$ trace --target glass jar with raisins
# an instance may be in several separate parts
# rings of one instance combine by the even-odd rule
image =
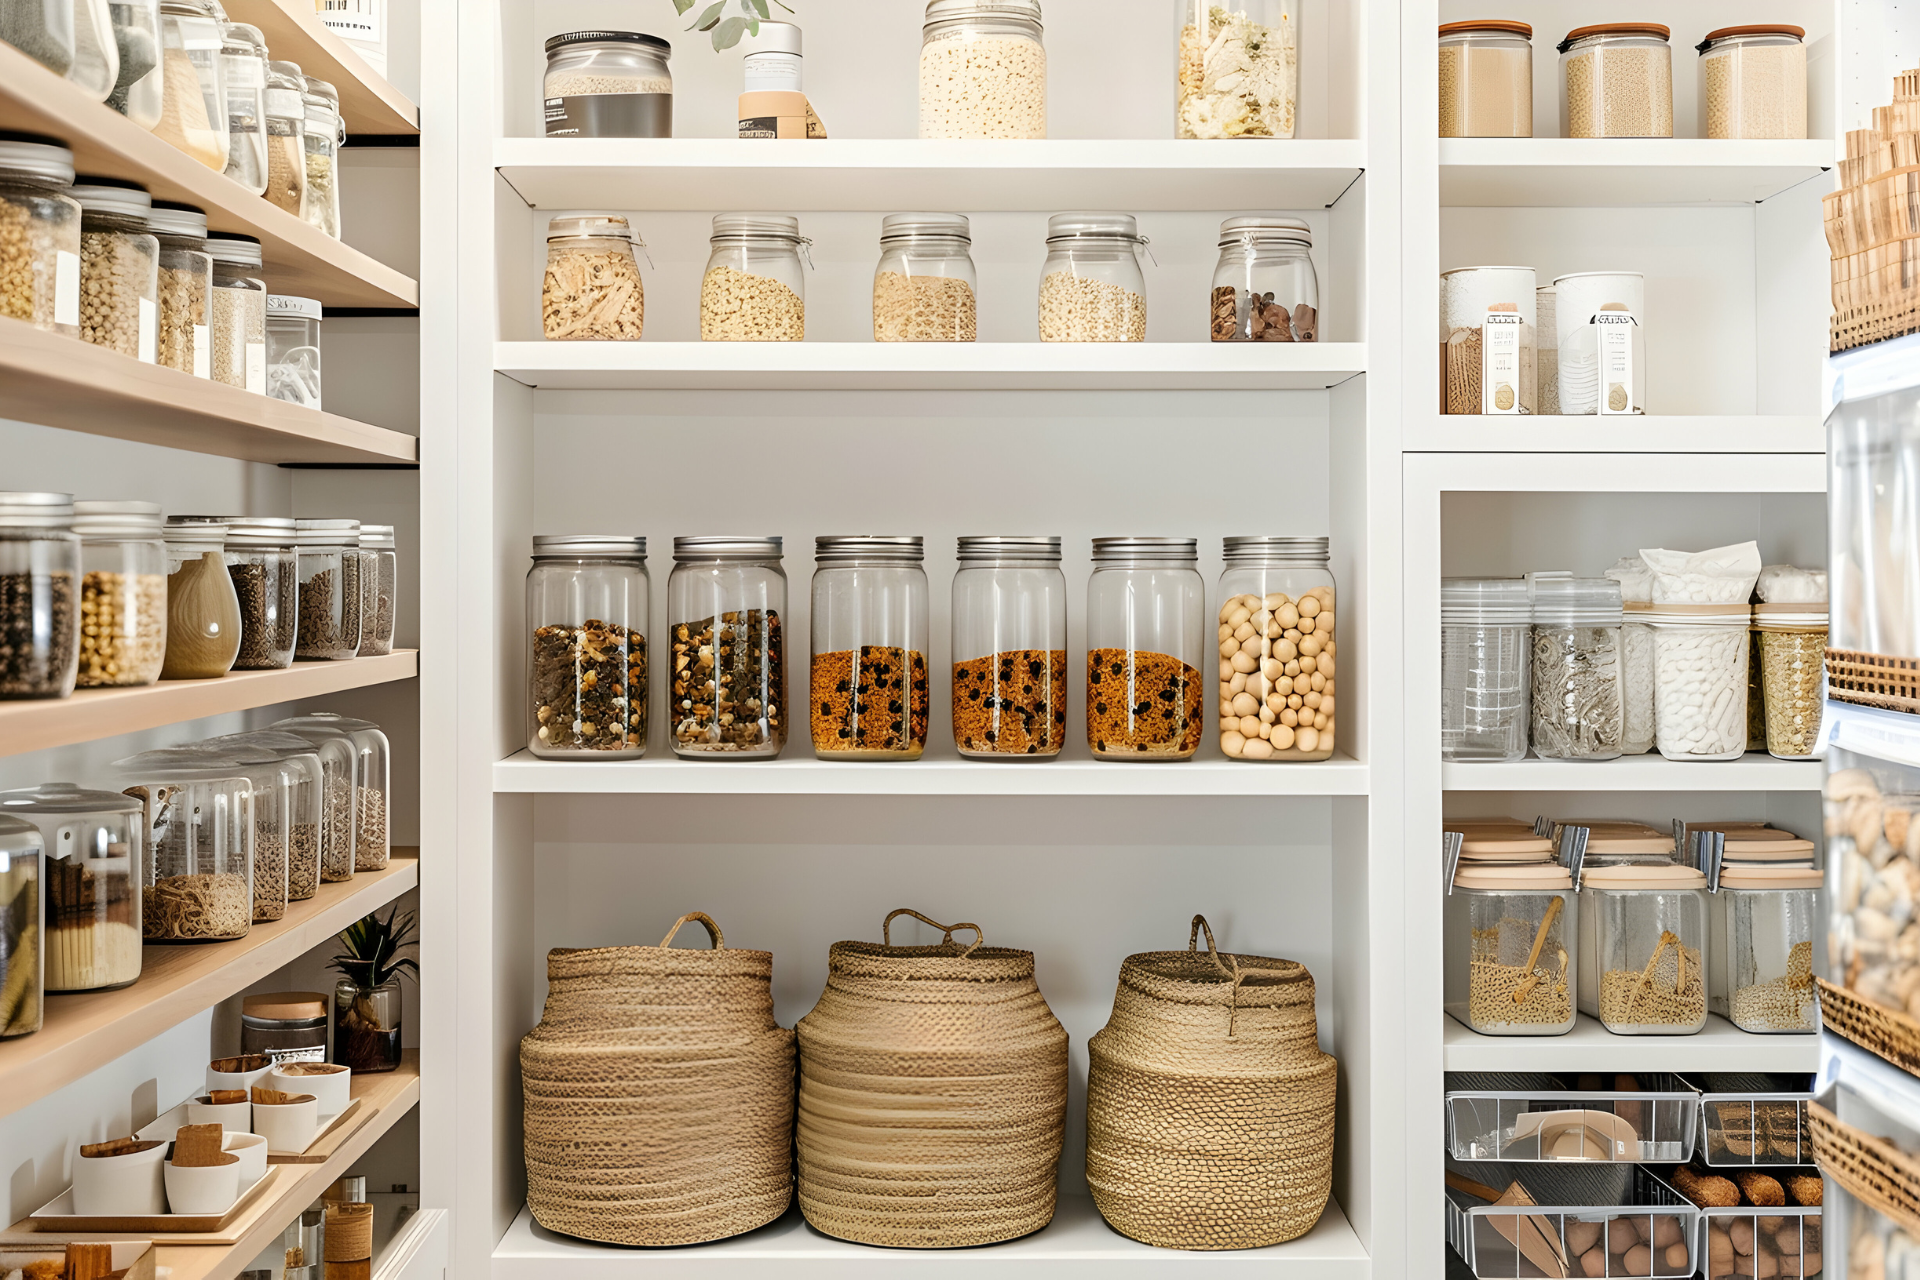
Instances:
[[[529,654],[530,718],[528,748],[533,756],[552,759],[630,759],[642,756],[646,748],[648,675],[647,630],[650,580],[645,564],[646,538],[608,535],[539,535],[533,539],[533,566],[527,578],[527,623],[531,630]]]

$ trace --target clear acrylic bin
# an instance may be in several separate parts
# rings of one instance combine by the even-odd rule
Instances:
[[[1612,1169],[1604,1166],[1583,1169],[1556,1169],[1553,1174],[1571,1184],[1604,1187],[1625,1175],[1614,1201],[1567,1204],[1532,1195],[1538,1203],[1521,1214],[1449,1185],[1445,1193],[1448,1242],[1481,1280],[1562,1280],[1567,1276],[1684,1278],[1694,1276],[1701,1211],[1643,1165]],[[1502,1165],[1465,1166],[1496,1175],[1483,1181],[1507,1186]],[[1668,1251],[1678,1244],[1686,1256],[1684,1263],[1667,1261]],[[1551,1185],[1539,1179],[1530,1194]]]
[[[1489,1089],[1476,1086],[1499,1082],[1486,1074],[1448,1074],[1445,1099],[1449,1154],[1460,1161],[1547,1162],[1682,1162],[1691,1158],[1701,1117],[1700,1092],[1675,1073],[1641,1073],[1633,1079],[1641,1088],[1625,1091],[1579,1087],[1579,1077],[1509,1076],[1509,1086]],[[1606,1075],[1605,1084],[1619,1083],[1616,1076]]]
[[[1807,1103],[1812,1100],[1812,1075],[1729,1080],[1723,1075],[1689,1075],[1687,1080],[1701,1089],[1700,1151],[1705,1164],[1712,1167],[1793,1166],[1813,1163],[1813,1151],[1807,1125]],[[1767,1084],[1770,1088],[1752,1091],[1722,1087],[1731,1083]]]
[[[1758,1274],[1778,1280],[1812,1280],[1829,1264],[1825,1254],[1825,1206],[1784,1205],[1702,1209],[1696,1253],[1706,1280],[1725,1280]],[[1810,1168],[1796,1171],[1817,1178],[1820,1171]]]

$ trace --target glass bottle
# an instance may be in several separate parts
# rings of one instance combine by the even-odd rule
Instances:
[[[526,583],[529,689],[528,751],[546,759],[632,759],[644,756],[647,740],[650,579],[645,564],[645,538],[590,535],[539,535],[533,539],[533,564]]]
[[[1703,965],[1708,941],[1705,875],[1689,865],[1594,867],[1583,872],[1580,904],[1578,981],[1580,1008],[1616,1035],[1691,1035],[1705,1026],[1707,978]]]
[[[160,679],[202,679],[222,677],[232,668],[240,646],[242,620],[236,592],[224,562],[225,524],[168,520],[164,531],[168,560],[168,617],[166,651]]]
[[[73,63],[75,48],[75,23],[74,0],[11,0],[0,6],[0,41],[10,45],[59,75],[65,76]]]
[[[228,115],[221,52],[225,42],[220,21],[206,0],[161,0],[163,83],[163,110],[155,134],[214,171],[224,171],[229,158]]]
[[[1532,27],[1524,22],[1508,20],[1475,20],[1444,23],[1438,29],[1439,137],[1529,138],[1533,136]]]
[[[133,501],[76,501],[73,528],[81,540],[81,627],[78,687],[136,686],[150,684],[159,678],[166,654],[168,609],[168,556],[163,534],[164,519],[158,504]]]
[[[1218,260],[1210,293],[1210,335],[1213,341],[1258,341],[1311,342],[1317,340],[1318,284],[1309,253],[1313,236],[1304,221],[1271,215],[1247,215],[1226,219],[1221,226]]]
[[[304,79],[304,147],[306,187],[303,215],[305,221],[337,239],[341,236],[341,218],[338,182],[338,155],[341,138],[338,94],[330,83],[309,76]]]
[[[282,721],[270,726],[267,731],[291,735],[307,742],[321,764],[320,849],[320,882],[331,883],[351,880],[355,872],[356,850],[356,793],[361,752],[352,735],[332,720],[309,716]]]
[[[805,287],[802,259],[811,241],[800,234],[797,216],[738,214],[716,214],[712,223],[711,251],[701,285],[701,341],[803,341],[805,334]]]
[[[929,0],[925,14],[919,70],[919,137],[929,139],[1044,139],[1047,135],[1047,65],[1039,0]]]
[[[952,583],[951,622],[953,729],[956,748],[963,757],[990,760],[1054,759],[1059,755],[1065,741],[1068,697],[1067,586],[1061,567],[1061,538],[976,536],[958,539],[958,568]]]
[[[1822,873],[1809,867],[1727,866],[1712,897],[1711,927],[1710,1008],[1745,1031],[1758,1034],[1787,1033],[1813,1034],[1819,1030],[1813,974],[1813,951],[1821,920]]]
[[[37,828],[30,822],[0,813],[0,1040],[32,1033],[42,1029],[44,1002],[44,898],[42,886],[43,843]]]
[[[1294,0],[1176,0],[1178,31],[1176,137],[1186,139],[1293,138],[1296,126],[1298,87],[1298,28]]]
[[[1670,28],[1658,23],[1617,23],[1581,27],[1570,32],[1558,46],[1563,138],[1673,137]]]
[[[230,744],[272,753],[283,769],[281,784],[286,788],[287,802],[286,873],[286,896],[289,903],[313,898],[320,880],[320,838],[325,775],[323,763],[314,745],[298,735],[275,730],[262,730],[215,737],[200,745],[216,750]]]
[[[106,101],[119,80],[119,56],[107,0],[73,0],[75,45],[73,60],[66,73],[67,80],[95,101]]]
[[[153,942],[205,942],[237,939],[249,933],[253,917],[251,876],[255,827],[248,819],[251,791],[244,766],[228,757],[193,748],[153,750],[114,763],[125,793],[141,802],[142,841],[147,852],[142,902],[145,940]]]
[[[150,130],[156,127],[161,119],[164,97],[163,73],[161,67],[160,0],[109,0],[109,14],[117,49],[119,72],[113,89],[107,98],[108,104],[139,126]]]
[[[814,755],[823,760],[918,760],[925,748],[930,714],[929,595],[921,536],[818,536],[811,599],[810,725]]]
[[[1574,579],[1571,575],[1533,574],[1528,577],[1533,599],[1531,740],[1535,753],[1544,759],[1608,760],[1621,756],[1624,733],[1624,705],[1621,681],[1623,615],[1620,584],[1609,579]]]
[[[975,341],[977,336],[977,277],[970,253],[970,222],[964,214],[896,213],[883,218],[880,255],[873,286],[873,333],[875,342]]]
[[[362,524],[361,530],[362,574],[363,585],[362,634],[357,656],[383,656],[392,652],[394,642],[397,578],[397,556],[394,526]]]
[[[264,395],[266,391],[265,287],[260,244],[254,237],[222,234],[208,236],[208,251],[213,260],[212,289],[209,296],[211,319],[211,373],[213,380]]]
[[[322,711],[278,722],[272,728],[308,737],[314,731],[333,731],[346,735],[354,752],[354,871],[376,871],[387,867],[391,852],[389,823],[390,769],[391,750],[389,740],[376,723]]]
[[[675,754],[698,759],[774,759],[787,740],[787,691],[784,662],[787,579],[781,566],[782,540],[778,537],[686,536],[675,538],[675,566],[670,576],[668,613],[674,677],[667,706]]]
[[[1440,665],[1442,702],[1441,758],[1450,761],[1518,761],[1526,756],[1530,707],[1531,600],[1525,579],[1446,578],[1441,583]]]
[[[82,205],[81,234],[79,337],[146,363],[156,363],[158,334],[158,240],[150,232],[151,196],[136,186],[91,177],[68,191]]]
[[[1110,537],[1093,539],[1093,570],[1088,582],[1086,723],[1088,746],[1096,759],[1153,761],[1188,760],[1198,748],[1204,731],[1202,662],[1206,660],[1204,617],[1206,590],[1197,568],[1197,542],[1193,539],[1146,537]]]
[[[206,218],[198,208],[166,202],[155,202],[147,223],[158,241],[157,272],[158,326],[156,353],[157,363],[202,378],[211,377],[211,343],[207,300],[212,287],[212,259],[206,248]]]
[[[224,173],[253,194],[263,194],[267,187],[267,157],[265,103],[267,45],[258,28],[242,23],[226,23],[223,29],[222,61],[230,141],[229,156]]]
[[[0,793],[0,823],[16,818],[36,825],[45,850],[45,987],[51,993],[126,987],[140,976],[142,960],[143,833],[140,802],[119,793],[86,790],[65,782]]]
[[[1576,899],[1568,869],[1549,862],[1503,865],[1471,861],[1464,853],[1445,904],[1445,1004],[1448,1013],[1479,1035],[1559,1035],[1571,1031],[1576,1021]]]
[[[1145,342],[1147,317],[1144,278],[1138,256],[1148,239],[1138,234],[1136,219],[1132,215],[1108,213],[1062,213],[1049,217],[1046,258],[1039,290],[1039,337],[1042,342]]]
[[[274,205],[304,220],[307,183],[307,168],[305,156],[305,131],[304,76],[296,62],[269,60],[266,65],[264,104],[267,160],[267,184],[264,195]]]
[[[300,660],[348,660],[356,656],[362,633],[359,541],[360,522],[346,519],[297,519],[295,541],[298,553],[298,619],[296,655]]]
[[[45,492],[0,492],[0,699],[67,698],[73,691],[77,677],[81,563],[80,538],[72,532],[73,502],[71,495]]]
[[[23,136],[0,136],[0,217],[17,229],[17,238],[8,250],[9,286],[0,293],[0,315],[27,321],[42,330],[77,337],[80,313],[81,206],[68,192],[74,177],[72,153],[63,146]]]
[[[1219,717],[1221,751],[1231,759],[1309,761],[1331,758],[1335,743],[1336,601],[1327,538],[1229,537],[1224,540],[1225,567],[1219,586],[1221,603],[1217,615],[1220,658]]]

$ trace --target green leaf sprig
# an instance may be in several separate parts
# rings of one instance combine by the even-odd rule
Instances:
[[[689,31],[711,32],[712,45],[716,52],[733,47],[745,33],[758,35],[760,21],[772,21],[769,0],[713,0],[698,16]],[[677,14],[685,16],[700,0],[673,0]],[[771,1],[789,14],[795,11],[780,0]]]

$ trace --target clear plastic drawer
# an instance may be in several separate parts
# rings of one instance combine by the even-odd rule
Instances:
[[[1640,1087],[1626,1091],[1578,1088],[1580,1076],[1475,1074],[1449,1074],[1445,1101],[1450,1156],[1461,1161],[1556,1162],[1683,1162],[1691,1158],[1701,1114],[1699,1091],[1676,1074],[1640,1073],[1630,1081]],[[1606,1083],[1619,1083],[1618,1077],[1608,1075]]]
[[[1459,1174],[1449,1174],[1446,1198],[1448,1241],[1480,1280],[1564,1280],[1568,1276],[1685,1278],[1695,1275],[1700,1229],[1700,1211],[1645,1166],[1570,1167],[1515,1166],[1525,1192],[1537,1204],[1515,1211],[1512,1185],[1501,1165],[1465,1166],[1481,1173],[1497,1173],[1475,1191],[1466,1189]],[[1489,1203],[1483,1193],[1497,1193],[1509,1200],[1507,1205]],[[1557,1198],[1561,1192],[1588,1203],[1566,1203]]]

